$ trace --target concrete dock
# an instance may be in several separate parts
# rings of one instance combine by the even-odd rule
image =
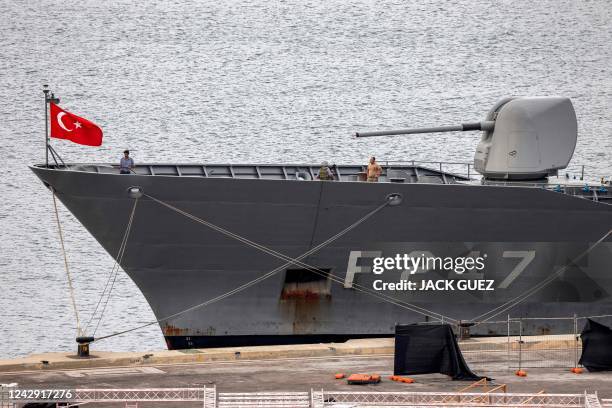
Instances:
[[[399,383],[388,380],[393,371],[393,339],[375,339],[352,340],[345,343],[205,349],[127,353],[104,352],[93,349],[91,358],[78,358],[72,353],[45,353],[17,359],[0,361],[0,383],[17,383],[20,388],[136,388],[191,387],[214,384],[219,392],[292,391],[308,391],[312,389],[354,390],[365,391],[458,391],[470,383],[453,381],[449,377],[437,374],[412,376],[416,382],[412,384]],[[570,393],[597,392],[600,398],[612,398],[612,373],[605,372],[576,374],[570,372],[568,368],[527,368],[528,377],[517,377],[506,363],[495,362],[508,338],[468,339],[469,344],[462,343],[465,355],[469,354],[468,348],[476,349],[481,362],[471,365],[476,373],[494,378],[497,384],[507,384],[507,391],[515,393],[525,392]],[[383,376],[383,381],[376,385],[360,386],[348,385],[345,380],[334,380],[334,373],[375,373]],[[568,339],[552,337],[545,343],[548,348],[557,341],[563,344]],[[538,349],[544,342],[527,341],[524,346]],[[555,361],[545,361],[548,355],[543,355],[542,366],[548,362],[554,365]]]
[[[229,362],[247,360],[259,360],[312,357],[370,356],[375,355],[392,355],[394,351],[394,338],[377,338],[375,339],[355,339],[340,343],[329,343],[290,345],[218,348],[206,349],[168,350],[145,352],[112,352],[100,351],[92,348],[90,358],[78,358],[74,352],[60,353],[56,352],[37,354],[14,359],[0,360],[0,373],[30,370],[78,369],[104,367],[167,364],[178,364],[212,362]],[[466,357],[473,353],[503,353],[509,347],[514,351],[518,346],[517,339],[505,337],[483,337],[460,341],[460,348]],[[522,348],[526,350],[553,349],[561,350],[568,349],[575,345],[573,335],[549,335],[547,336],[523,336]]]

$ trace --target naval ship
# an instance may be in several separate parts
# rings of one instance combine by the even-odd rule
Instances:
[[[169,349],[336,341],[393,335],[395,324],[445,320],[469,322],[494,310],[516,317],[555,317],[604,315],[612,313],[612,195],[606,186],[552,182],[550,178],[569,165],[577,141],[577,120],[571,100],[564,97],[519,97],[500,100],[481,122],[445,127],[357,133],[358,137],[449,131],[482,131],[472,167],[480,174],[475,178],[417,164],[383,165],[378,182],[365,182],[363,165],[337,165],[333,182],[317,180],[319,164],[138,164],[131,175],[122,175],[114,164],[86,164],[32,165],[31,169],[56,195],[138,286],[157,318]],[[393,267],[376,271],[376,261],[406,256],[433,260],[435,264],[407,269]],[[434,260],[472,259],[469,270],[444,268]],[[525,333],[554,332],[555,321],[542,324],[525,322]],[[476,325],[473,334],[506,334],[506,326]],[[138,199],[123,257],[117,257],[135,203]],[[421,290],[429,282],[457,281],[454,290],[434,286]],[[234,294],[235,288],[275,270],[274,274]],[[362,221],[325,246],[319,245],[360,220]],[[250,241],[286,257],[272,256]],[[210,299],[218,299],[202,307],[192,307]],[[219,231],[219,227],[248,242]]]

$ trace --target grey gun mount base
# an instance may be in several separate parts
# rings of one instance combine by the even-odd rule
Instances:
[[[566,168],[573,155],[577,139],[577,119],[571,100],[565,97],[519,97],[503,99],[496,103],[482,122],[449,126],[355,133],[357,137],[367,137],[459,131],[482,131],[483,135],[477,146],[474,158],[474,168],[487,179],[518,180],[537,180],[558,174],[558,170]]]

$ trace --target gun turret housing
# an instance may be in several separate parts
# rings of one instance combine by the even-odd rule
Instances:
[[[457,131],[483,131],[482,137],[477,146],[474,158],[474,168],[485,177],[491,179],[529,180],[540,179],[557,174],[558,170],[567,167],[573,155],[577,139],[577,119],[571,100],[565,97],[522,97],[502,99],[492,108],[482,122],[450,126],[369,132],[359,132],[355,136],[363,137]]]

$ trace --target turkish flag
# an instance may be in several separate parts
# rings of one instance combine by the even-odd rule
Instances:
[[[54,138],[66,139],[79,144],[91,146],[100,146],[102,143],[102,130],[99,126],[88,120],[64,110],[54,103],[50,103],[51,125],[51,131],[50,136]]]

